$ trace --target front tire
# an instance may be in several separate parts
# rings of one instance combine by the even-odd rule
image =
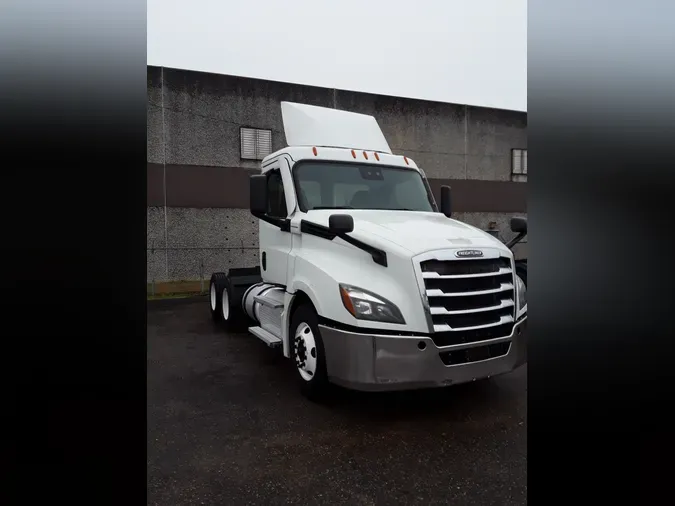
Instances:
[[[324,400],[328,393],[330,386],[327,378],[325,352],[322,339],[318,325],[318,316],[312,305],[304,304],[293,313],[289,335],[291,358],[297,379],[300,385],[301,392],[311,401],[318,402]]]

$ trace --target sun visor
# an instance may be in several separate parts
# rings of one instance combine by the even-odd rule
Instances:
[[[292,147],[297,146],[313,146],[355,149],[391,154],[391,150],[376,120],[373,116],[334,109],[289,102],[281,102],[282,117],[287,144]]]

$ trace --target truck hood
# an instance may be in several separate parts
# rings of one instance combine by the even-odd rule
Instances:
[[[312,210],[307,213],[308,220],[321,225],[328,226],[328,220],[331,214],[350,214],[354,220],[354,231],[351,235],[363,241],[372,243],[373,236],[399,246],[414,255],[433,250],[463,247],[490,247],[508,251],[507,247],[500,241],[486,232],[461,222],[450,219],[439,213],[383,210],[336,210]]]

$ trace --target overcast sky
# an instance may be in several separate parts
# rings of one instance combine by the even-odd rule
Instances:
[[[527,111],[527,0],[196,0],[148,0],[148,64],[391,95]]]

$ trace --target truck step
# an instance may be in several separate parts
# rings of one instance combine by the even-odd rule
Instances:
[[[254,297],[254,300],[264,306],[275,309],[284,308],[284,291],[280,289],[273,289],[261,296]]]
[[[256,326],[257,327],[251,327],[248,329],[250,333],[257,337],[271,348],[276,348],[282,346],[282,340],[278,337],[274,335],[266,330],[260,327]]]

